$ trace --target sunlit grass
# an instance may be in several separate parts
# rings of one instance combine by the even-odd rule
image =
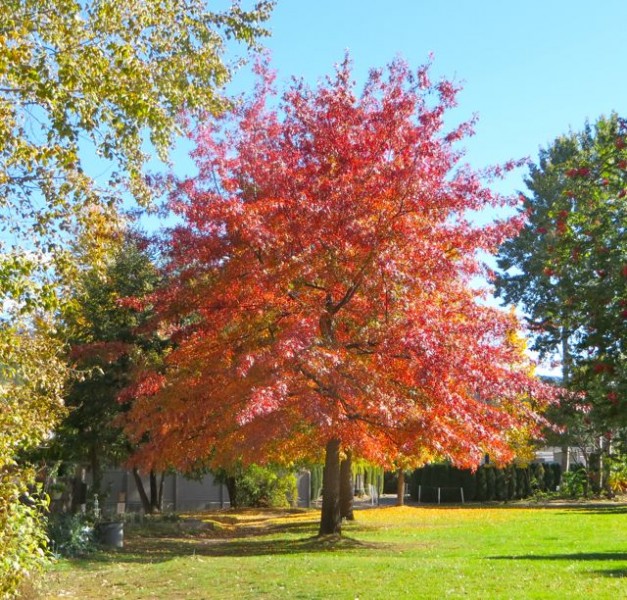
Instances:
[[[427,508],[405,507],[357,511],[357,522],[345,525],[343,540],[316,539],[318,511],[228,511],[185,515],[190,523],[157,523],[127,532],[125,550],[95,555],[85,559],[61,562],[48,574],[45,598],[173,598],[300,598],[304,599],[439,598],[627,599],[627,508],[613,506],[601,508]]]

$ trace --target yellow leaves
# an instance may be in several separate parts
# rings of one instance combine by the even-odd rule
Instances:
[[[516,429],[511,429],[508,433],[508,441],[515,454],[515,464],[519,466],[528,466],[536,457],[536,446],[529,430],[525,428],[520,428]]]
[[[7,464],[21,447],[34,445],[42,441],[52,430],[63,412],[62,394],[67,371],[61,359],[61,348],[48,331],[22,331],[4,326],[0,331],[0,359],[2,384],[0,388],[0,432],[0,468]]]

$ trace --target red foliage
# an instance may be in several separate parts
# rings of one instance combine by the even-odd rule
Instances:
[[[116,302],[119,307],[128,309],[140,312],[146,309],[147,303],[145,299],[138,298],[134,297],[125,297],[123,298],[119,298]]]
[[[453,134],[442,132],[444,111],[455,104],[456,88],[446,81],[431,86],[425,69],[420,69],[417,82],[405,64],[396,60],[385,73],[373,71],[361,96],[356,96],[347,61],[336,74],[313,90],[298,82],[285,92],[280,110],[266,107],[273,79],[262,67],[262,79],[253,98],[225,119],[209,122],[198,132],[194,154],[200,175],[180,183],[170,205],[182,220],[169,239],[170,286],[151,298],[163,327],[175,332],[176,347],[168,357],[166,377],[145,391],[136,387],[127,431],[138,442],[150,435],[136,459],[140,463],[173,465],[183,469],[210,457],[218,465],[240,456],[252,461],[310,455],[332,438],[377,463],[388,464],[399,454],[447,456],[460,465],[476,466],[486,451],[499,460],[512,457],[507,433],[524,427],[534,431],[543,423],[536,410],[550,393],[529,375],[529,366],[509,334],[518,326],[513,317],[482,303],[483,293],[470,285],[471,279],[484,271],[476,252],[493,250],[523,225],[518,218],[480,227],[467,219],[466,212],[519,201],[498,196],[484,186],[482,175],[461,164],[453,141],[469,134],[470,124],[461,125]]]
[[[565,174],[569,177],[574,178],[581,177],[579,178],[584,178],[589,176],[591,172],[588,167],[583,167],[579,168],[572,168],[567,170]]]
[[[131,351],[132,345],[121,342],[95,342],[86,344],[76,345],[72,347],[70,355],[71,359],[83,363],[91,363],[95,362],[102,363],[113,363]]]

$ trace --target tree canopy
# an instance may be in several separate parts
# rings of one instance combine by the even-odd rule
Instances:
[[[547,391],[529,375],[528,364],[510,335],[518,327],[514,317],[481,303],[483,293],[470,284],[483,270],[477,251],[492,252],[521,226],[517,218],[484,226],[472,224],[466,212],[516,202],[490,192],[479,173],[462,164],[455,143],[472,131],[469,122],[444,132],[444,114],[455,104],[456,88],[448,80],[431,84],[426,66],[414,74],[402,61],[393,62],[386,71],[373,71],[360,96],[356,92],[347,59],[332,76],[312,89],[297,81],[285,91],[277,109],[271,74],[262,66],[255,95],[223,119],[206,121],[196,135],[198,177],[181,181],[171,199],[171,209],[184,220],[163,243],[168,252],[168,286],[152,297],[159,329],[169,332],[175,347],[167,359],[165,373],[147,371],[124,396],[134,399],[126,431],[138,442],[146,440],[137,457],[147,465],[162,464],[185,470],[202,461],[218,467],[236,459],[285,459],[343,448],[379,464],[390,464],[396,456],[446,457],[461,465],[476,466],[486,450],[503,461],[513,457],[509,433],[542,421],[537,411]]]
[[[146,311],[140,312],[122,305],[124,298],[150,293],[157,285],[159,276],[142,236],[134,232],[127,232],[124,241],[112,255],[105,269],[94,269],[83,274],[76,288],[72,311],[65,315],[62,325],[70,346],[70,361],[73,368],[86,376],[69,384],[65,396],[67,414],[55,431],[55,435],[45,457],[90,465],[93,493],[101,494],[100,483],[103,466],[120,464],[129,455],[131,448],[117,420],[123,408],[117,403],[117,395],[130,381],[137,364],[159,362],[164,343],[156,336],[142,335],[141,328],[150,313]]]
[[[196,117],[207,112],[218,112],[227,104],[219,91],[229,78],[233,64],[224,62],[225,41],[230,38],[254,47],[258,37],[265,34],[260,24],[268,17],[272,2],[258,1],[248,12],[235,3],[227,11],[210,11],[202,0],[180,1],[96,0],[85,3],[74,0],[8,0],[0,17],[0,203],[20,217],[33,222],[36,233],[49,235],[50,227],[67,228],[65,208],[79,200],[86,201],[94,189],[85,172],[85,148],[116,164],[106,194],[113,199],[120,183],[128,185],[137,198],[145,200],[149,192],[142,175],[147,156],[142,146],[146,134],[162,158],[166,157],[175,135],[182,133],[183,117]]]
[[[256,49],[257,39],[266,33],[261,24],[268,18],[272,2],[261,0],[245,11],[238,2],[223,11],[209,10],[204,0],[131,0],[122,3],[117,0],[7,0],[0,15],[0,213],[4,232],[0,279],[5,297],[14,297],[17,305],[40,302],[48,307],[54,299],[49,275],[68,272],[75,263],[65,250],[77,230],[90,239],[94,256],[115,231],[122,197],[129,192],[143,205],[149,202],[153,192],[145,168],[151,153],[165,160],[176,136],[182,134],[189,123],[203,114],[221,111],[227,104],[221,90],[239,61],[225,53],[228,39]],[[228,50],[234,54],[235,43]]]

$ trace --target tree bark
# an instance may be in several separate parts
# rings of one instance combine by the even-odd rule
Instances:
[[[72,514],[77,513],[80,509],[81,505],[86,504],[86,493],[85,470],[82,466],[78,466],[75,471],[75,475],[73,481],[70,505]]]
[[[341,534],[340,497],[340,441],[337,439],[328,440],[326,447],[325,466],[323,476],[323,497],[319,535],[326,535]]]
[[[225,476],[224,483],[227,489],[229,500],[230,508],[238,508],[237,491],[237,485],[235,476]]]
[[[101,465],[99,448],[97,443],[93,442],[90,447],[90,465],[92,477],[92,493],[101,496],[102,476],[102,467]]]
[[[149,475],[150,485],[150,513],[160,512],[159,493],[159,487],[157,474],[152,468]]]
[[[352,452],[347,450],[345,459],[341,461],[340,468],[340,515],[341,519],[345,519],[351,521],[355,519],[353,511],[353,506],[354,490],[352,474]]]
[[[561,447],[561,467],[562,473],[568,472],[570,468],[570,450],[569,446],[565,445]]]
[[[133,468],[132,471],[133,475],[136,485],[142,504],[143,509],[145,514],[151,514],[152,512],[151,504],[150,500],[147,495],[144,487],[143,482],[137,468]]]
[[[165,478],[166,474],[164,470],[160,474],[157,501],[157,507],[159,511],[163,511],[163,497]]]
[[[405,488],[405,474],[403,469],[398,469],[397,474],[397,499],[396,506],[404,506]]]

